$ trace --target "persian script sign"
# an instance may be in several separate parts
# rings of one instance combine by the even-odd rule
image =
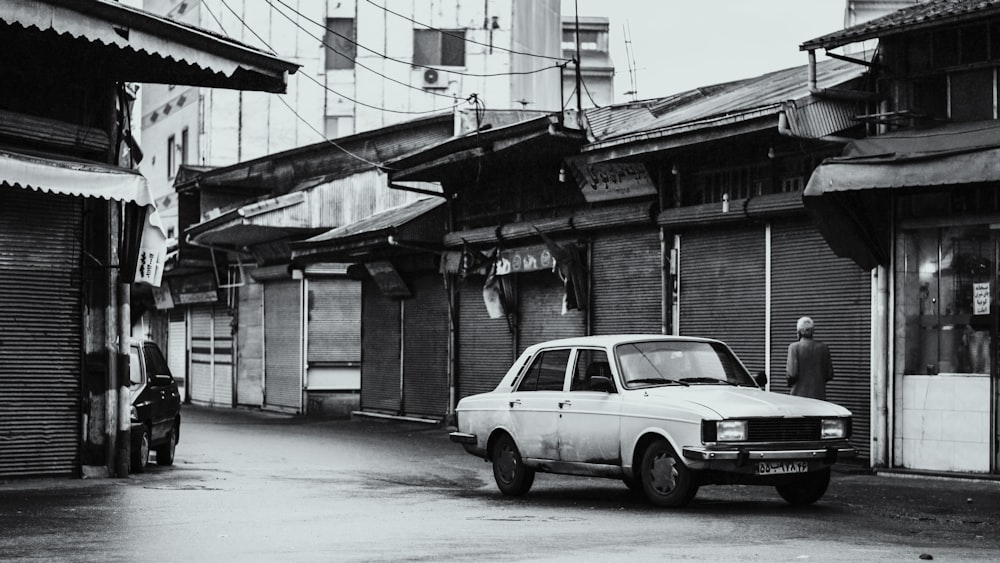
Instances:
[[[589,164],[581,159],[568,159],[571,171],[584,197],[589,202],[612,200],[656,195],[656,189],[644,166],[639,163],[599,163]]]

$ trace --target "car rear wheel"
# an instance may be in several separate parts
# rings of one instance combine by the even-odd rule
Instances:
[[[176,446],[178,439],[176,424],[169,432],[167,443],[159,448],[156,449],[156,461],[158,465],[165,466],[169,466],[173,464],[174,460]]]
[[[518,449],[512,437],[505,434],[498,438],[492,452],[492,462],[494,478],[500,491],[506,496],[521,496],[529,491],[533,483],[535,472],[524,464]]]
[[[131,453],[131,471],[134,473],[139,473],[143,471],[149,460],[150,444],[150,433],[149,428],[144,426],[142,430],[142,434],[138,443],[138,447],[133,449]]]
[[[820,471],[798,476],[792,480],[784,484],[776,486],[776,490],[785,501],[794,506],[803,506],[811,504],[823,497],[829,485],[831,474],[830,468],[826,468]]]
[[[678,457],[668,442],[664,440],[657,440],[646,449],[642,459],[640,478],[643,490],[649,502],[657,506],[666,507],[680,507],[691,501],[697,493],[698,488],[694,481],[692,473]]]

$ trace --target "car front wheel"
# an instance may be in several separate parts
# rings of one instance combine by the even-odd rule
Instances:
[[[830,468],[826,468],[820,471],[808,473],[797,477],[787,483],[776,486],[776,490],[785,501],[794,506],[803,506],[811,504],[819,500],[825,493],[829,485],[831,474]]]
[[[643,456],[641,466],[641,482],[643,490],[649,502],[657,506],[666,507],[680,507],[691,501],[697,493],[698,488],[694,481],[692,473],[678,457],[668,442],[664,440],[658,440],[648,447]]]
[[[142,434],[138,442],[138,447],[133,449],[131,453],[131,471],[134,473],[139,473],[143,471],[149,461],[150,443],[151,439],[148,427],[143,426],[142,430]]]
[[[495,480],[500,491],[506,496],[521,496],[529,491],[533,483],[535,472],[524,464],[518,449],[512,438],[505,434],[498,439],[492,451],[492,463]]]

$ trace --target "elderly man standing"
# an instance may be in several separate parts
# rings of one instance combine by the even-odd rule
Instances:
[[[826,382],[832,379],[834,375],[831,356],[827,345],[819,341],[813,339],[814,329],[814,323],[810,317],[803,317],[798,320],[796,328],[799,340],[788,347],[787,363],[786,367],[788,383],[791,388],[790,393],[793,395],[825,400],[826,392]]]

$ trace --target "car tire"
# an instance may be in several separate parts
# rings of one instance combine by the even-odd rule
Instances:
[[[651,504],[662,507],[680,507],[690,502],[697,493],[698,487],[695,483],[693,474],[680,459],[666,440],[657,440],[650,445],[644,453],[641,464],[640,478],[643,490],[647,499]]]
[[[158,465],[165,466],[173,465],[178,434],[176,424],[169,432],[167,443],[156,449],[156,461]]]
[[[823,497],[829,485],[831,474],[830,468],[824,468],[823,470],[799,476],[786,483],[776,486],[776,490],[785,501],[794,506],[804,506],[814,503]]]
[[[534,481],[535,471],[524,465],[521,455],[512,437],[506,434],[499,437],[493,448],[491,457],[494,477],[499,490],[506,496],[520,496],[526,494],[530,489]]]
[[[138,442],[138,447],[133,449],[131,453],[130,468],[131,472],[135,473],[139,473],[143,472],[149,460],[150,446],[151,441],[149,428],[143,425],[142,430],[142,434]]]

